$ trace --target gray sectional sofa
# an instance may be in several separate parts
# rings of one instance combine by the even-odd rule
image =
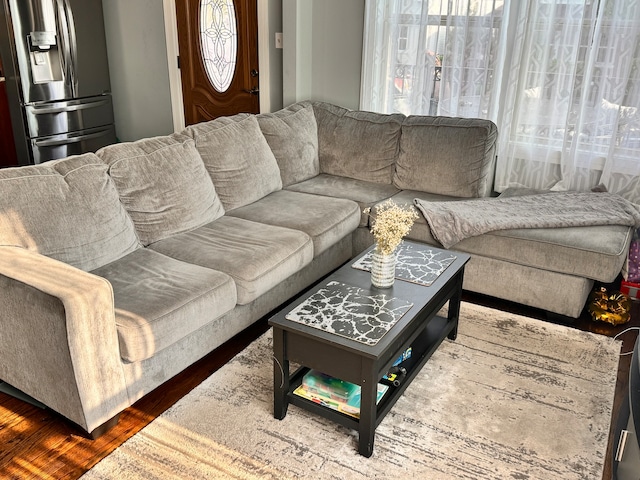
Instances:
[[[302,102],[272,114],[242,114],[192,126],[176,134],[109,146],[97,152],[32,166],[0,170],[0,378],[55,410],[88,432],[100,431],[128,406],[372,244],[368,218],[361,210],[389,198],[410,205],[415,197],[451,201],[462,198],[491,198],[497,132],[494,124],[486,120],[388,115],[350,111],[330,104]],[[631,237],[631,227],[587,227],[570,229],[504,231],[465,240],[453,248],[473,255],[466,269],[464,288],[575,317],[580,314],[594,280],[612,282],[622,267]],[[436,245],[423,218],[410,233],[410,238]]]

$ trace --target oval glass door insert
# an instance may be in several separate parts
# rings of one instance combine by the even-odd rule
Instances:
[[[216,91],[223,93],[229,88],[235,72],[237,60],[238,40],[235,8],[233,0],[200,0],[200,35],[203,60],[209,80]]]

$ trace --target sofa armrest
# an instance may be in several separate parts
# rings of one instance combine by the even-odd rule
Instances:
[[[107,280],[24,248],[12,246],[0,246],[0,362],[0,378],[64,416],[89,432],[104,424],[129,405],[125,379],[120,358],[115,319],[112,287]]]

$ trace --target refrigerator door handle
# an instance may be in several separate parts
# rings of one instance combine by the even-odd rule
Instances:
[[[67,25],[68,42],[70,62],[71,62],[70,69],[71,79],[74,97],[78,97],[78,81],[76,73],[77,69],[77,46],[76,31],[73,13],[70,5],[69,0],[62,0],[65,13],[65,17]]]
[[[47,147],[58,146],[81,142],[87,140],[101,137],[110,133],[110,129],[106,129],[101,131],[94,133],[70,137],[64,138],[65,139],[34,140],[34,145],[38,147]]]
[[[57,36],[61,52],[61,61],[64,78],[66,83],[71,83],[70,76],[70,66],[71,62],[68,36],[68,25],[65,16],[64,8],[61,0],[55,0],[56,12]]]
[[[110,102],[106,99],[88,103],[83,103],[75,105],[70,105],[59,107],[44,107],[34,106],[31,111],[33,115],[37,115],[77,111],[92,108],[96,108],[107,104]]]
[[[76,56],[75,33],[73,18],[70,9],[67,4],[66,0],[56,0],[58,27],[58,36],[62,51],[62,59],[64,74],[67,82],[71,89],[71,95],[77,98],[77,81],[75,73],[76,66],[75,61]]]

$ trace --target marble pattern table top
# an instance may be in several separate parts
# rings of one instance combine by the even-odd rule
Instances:
[[[369,345],[375,345],[397,322],[413,305],[411,302],[382,293],[374,292],[332,280],[325,286],[309,297],[286,315],[286,319],[316,328]]]
[[[417,246],[413,243],[402,242],[397,250],[396,279],[407,281],[425,286],[430,286],[446,268],[455,261],[456,255],[451,252],[438,249],[433,249],[423,246]],[[361,270],[371,271],[371,263],[373,255],[373,250],[372,250],[351,266]]]

